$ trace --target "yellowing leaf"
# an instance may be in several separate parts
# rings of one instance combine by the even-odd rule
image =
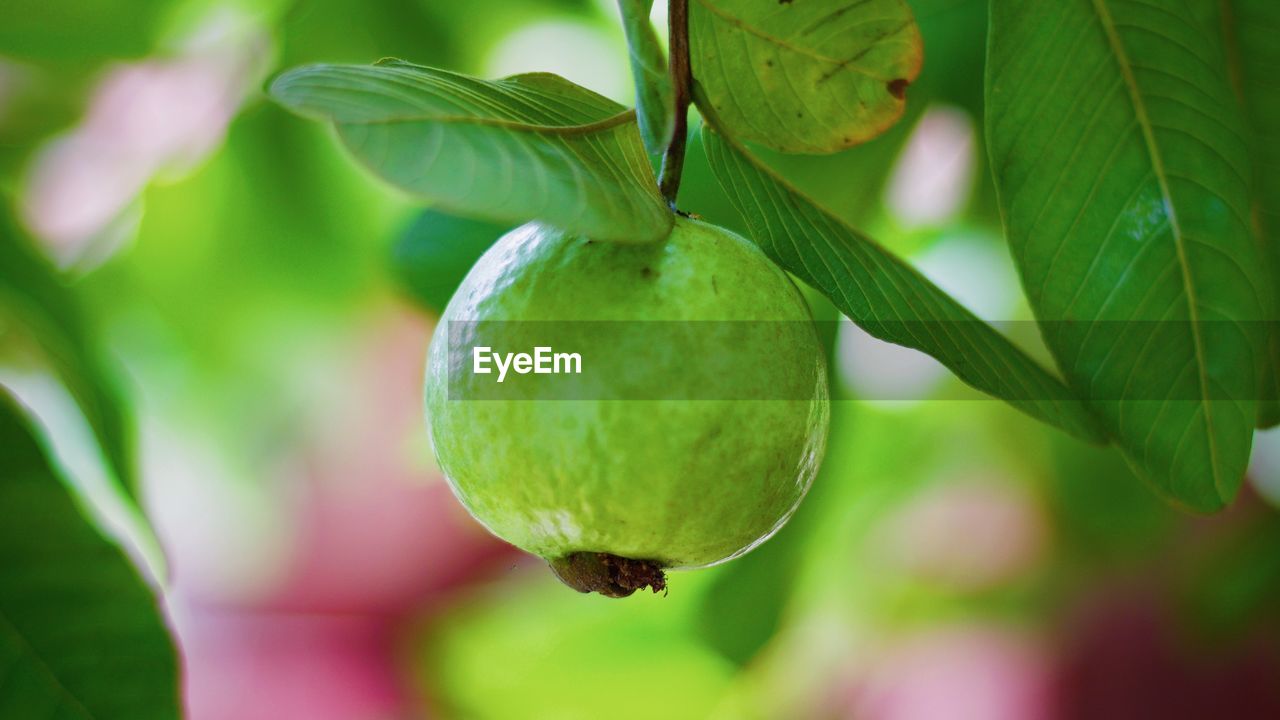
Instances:
[[[690,0],[690,42],[696,101],[706,114],[716,117],[718,128],[738,139],[754,141],[783,152],[829,153],[869,140],[893,125],[903,113],[906,89],[919,73],[923,56],[920,32],[904,0]]]

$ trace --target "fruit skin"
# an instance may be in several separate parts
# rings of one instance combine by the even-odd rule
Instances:
[[[825,360],[805,302],[789,277],[749,242],[725,229],[679,217],[669,238],[656,244],[634,245],[594,242],[536,223],[521,226],[498,241],[476,264],[446,308],[429,352],[426,382],[427,417],[438,460],[460,501],[492,533],[525,550],[551,560],[586,551],[652,561],[665,568],[687,568],[715,564],[746,552],[781,527],[807,492],[824,453],[829,413]],[[495,376],[477,376],[459,360],[450,379],[449,333],[474,332],[466,321],[771,321],[767,352],[745,355],[721,332],[694,334],[695,352],[641,341],[638,353],[609,366],[609,382],[649,391],[653,399],[459,400]],[[783,392],[768,400],[675,399],[668,387],[685,383],[715,383],[723,389],[763,381]],[[586,326],[576,337],[575,346],[554,349],[581,353],[584,366],[599,358],[619,358],[616,340]]]

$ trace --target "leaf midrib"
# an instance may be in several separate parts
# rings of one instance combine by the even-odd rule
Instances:
[[[1198,303],[1186,253],[1185,241],[1171,193],[1162,156],[1144,101],[1131,65],[1117,31],[1106,0],[1092,0],[1093,7],[1106,36],[1113,55],[1121,71],[1156,179],[1168,214],[1187,303],[1196,362],[1201,404],[1203,409],[1205,433],[1213,476],[1214,489],[1220,501],[1226,502],[1230,495],[1224,491],[1210,399],[1208,395],[1208,381],[1203,338],[1200,331]]]
[[[548,125],[497,118],[487,118],[482,116],[413,114],[395,115],[373,120],[347,120],[329,119],[336,124],[347,125],[385,125],[418,122],[429,122],[445,124],[462,124],[501,128],[521,132],[529,132],[541,134],[571,136],[585,135],[618,127],[634,120],[636,113],[634,109],[627,109],[615,115],[591,123],[575,125]]]

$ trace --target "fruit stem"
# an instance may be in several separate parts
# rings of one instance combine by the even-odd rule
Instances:
[[[688,110],[691,100],[691,80],[688,26],[688,0],[670,0],[668,13],[669,35],[669,69],[674,91],[674,113],[672,134],[662,160],[659,184],[659,190],[670,206],[675,210],[684,162],[687,137],[687,126]]]

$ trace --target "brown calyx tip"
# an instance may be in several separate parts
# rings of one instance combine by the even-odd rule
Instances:
[[[665,576],[659,563],[651,560],[637,560],[600,552],[577,552],[563,557],[548,561],[553,572],[563,583],[582,593],[596,592],[607,597],[618,598],[630,596],[636,591],[648,587],[655,593],[666,589]]]

